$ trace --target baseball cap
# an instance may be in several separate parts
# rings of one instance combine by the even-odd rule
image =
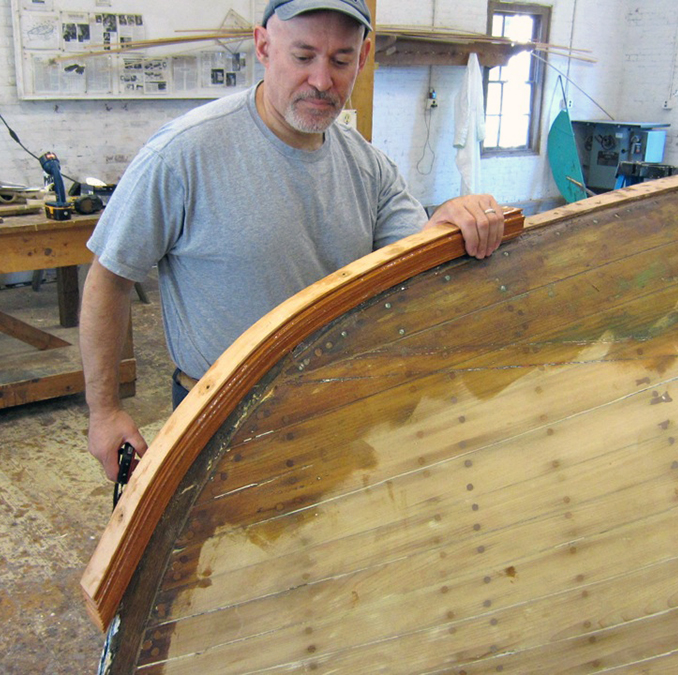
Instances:
[[[264,12],[262,23],[264,27],[274,12],[284,22],[302,13],[319,10],[328,10],[341,12],[353,18],[364,26],[368,31],[372,31],[370,11],[364,0],[270,0]]]

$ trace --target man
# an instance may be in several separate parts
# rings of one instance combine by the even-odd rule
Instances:
[[[264,82],[246,92],[206,104],[165,126],[148,142],[124,175],[88,245],[96,255],[85,285],[81,318],[81,346],[90,414],[89,450],[100,460],[109,479],[117,477],[117,448],[129,441],[142,456],[147,446],[130,416],[122,408],[118,396],[118,366],[129,313],[129,293],[135,281],[141,281],[157,262],[168,349],[177,366],[174,404],[240,334],[273,307],[310,284],[376,248],[416,232],[427,225],[425,211],[411,195],[393,163],[354,131],[335,123],[370,52],[370,15],[364,0],[271,0],[254,35],[256,55],[265,68]],[[461,229],[468,254],[483,259],[498,247],[503,231],[503,215],[491,195],[479,195],[447,201],[428,222],[454,224]]]

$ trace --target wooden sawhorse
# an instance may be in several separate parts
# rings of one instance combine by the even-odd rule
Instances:
[[[31,350],[4,360],[0,367],[0,409],[84,391],[84,378],[77,337],[79,294],[77,265],[91,263],[92,255],[86,245],[99,216],[73,216],[71,220],[63,221],[48,220],[42,213],[5,218],[0,224],[0,273],[7,273],[56,268],[60,325],[72,329],[73,336],[65,340],[0,311],[0,331],[31,346]],[[133,396],[135,392],[136,369],[131,322],[120,368],[120,396]]]

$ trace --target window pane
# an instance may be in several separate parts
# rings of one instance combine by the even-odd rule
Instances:
[[[500,120],[499,116],[486,116],[486,135],[483,144],[485,148],[495,148],[498,146],[499,130],[499,126]]]
[[[500,155],[504,149],[508,152],[538,149],[540,139],[538,133],[544,74],[544,69],[529,51],[521,51],[503,66],[485,69],[484,80],[486,123],[486,138],[482,148]],[[551,11],[546,5],[526,3],[507,3],[489,0],[488,4],[489,14],[488,33],[505,37],[516,42],[547,42]]]
[[[512,40],[520,42],[526,42],[532,40],[534,25],[534,18],[529,15],[506,15],[504,35]]]
[[[497,67],[493,67],[489,69],[488,77],[490,81],[498,81],[502,79],[501,74],[502,68],[498,66]]]
[[[529,81],[531,72],[531,54],[528,52],[521,52],[510,59],[507,65],[503,69],[503,75],[505,80],[526,82]]]
[[[529,115],[531,106],[531,85],[519,82],[513,83],[514,82],[504,85],[504,92],[503,108],[502,112],[508,115]]]
[[[498,115],[501,113],[502,101],[502,84],[489,82],[488,85],[486,107],[486,114],[491,115]]]
[[[529,119],[529,115],[506,115],[502,117],[501,131],[499,141],[500,146],[506,148],[526,146],[528,142]]]

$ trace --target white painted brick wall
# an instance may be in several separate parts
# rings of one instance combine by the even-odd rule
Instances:
[[[558,197],[558,191],[553,180],[547,158],[547,139],[549,128],[560,111],[563,97],[561,83],[573,105],[570,111],[572,119],[606,118],[605,114],[580,89],[585,92],[613,115],[617,116],[621,81],[623,76],[622,53],[624,43],[623,0],[555,0],[552,5],[550,44],[568,46],[571,41],[574,48],[591,50],[591,56],[598,60],[595,64],[585,63],[554,54],[549,55],[544,92],[540,152],[538,156],[527,156],[516,158],[496,158],[483,161],[483,174],[485,181],[485,189],[497,195],[499,200],[504,203],[535,201]],[[569,77],[579,88],[568,82]]]
[[[664,162],[678,166],[678,6],[674,0],[628,0],[624,17],[627,27],[627,42],[624,57],[624,78],[621,96],[621,108],[625,116],[635,121],[658,122],[672,124],[668,131]],[[664,101],[669,101],[671,109],[666,111],[663,107]]]
[[[52,149],[60,159],[63,173],[81,180],[91,175],[111,183],[117,182],[131,160],[146,140],[159,126],[204,101],[20,101],[17,95],[13,37],[10,0],[0,0],[0,63],[6,64],[0,76],[0,112],[28,149],[38,155]],[[0,125],[0,180],[38,186],[42,184],[42,170],[37,160],[31,157],[10,138],[4,125]]]
[[[460,181],[454,158],[454,101],[463,78],[463,67],[421,67],[408,69],[379,68],[375,80],[375,125],[374,142],[398,161],[415,194],[426,203],[438,203],[457,193]],[[624,70],[623,57],[626,0],[552,0],[551,43],[568,45],[572,36],[574,47],[592,49],[599,62],[595,65],[570,63],[569,74],[585,91],[615,116],[619,107]],[[553,120],[560,110],[561,92],[557,72],[549,67],[544,92],[544,108],[542,122],[542,141],[539,155],[482,159],[483,190],[493,193],[502,203],[513,203],[558,197],[546,157],[546,136]],[[430,25],[433,14],[437,25],[484,32],[487,21],[487,4],[485,0],[435,0],[435,12],[429,2],[417,3],[416,13],[408,0],[381,0],[378,6],[378,22]],[[440,106],[431,116],[431,137],[436,153],[434,164],[422,162],[429,175],[424,175],[416,162],[422,155],[427,132],[424,102],[429,82],[436,88]],[[573,100],[572,118],[604,117],[603,113],[581,93],[569,85],[567,96]],[[565,57],[552,55],[549,62],[568,75],[568,62]],[[398,108],[386,103],[396,96],[392,91],[400,86],[407,90],[397,95]],[[424,157],[428,160],[433,157],[429,151]]]
[[[572,33],[575,47],[592,49],[598,64],[570,63],[569,73],[576,83],[615,117],[647,121],[668,121],[678,128],[678,98],[673,98],[674,110],[662,111],[661,105],[678,86],[677,59],[678,13],[674,0],[551,0],[553,11],[551,42],[568,45]],[[145,140],[159,125],[204,101],[19,101],[16,92],[10,0],[0,0],[0,110],[25,144],[37,154],[53,149],[61,159],[64,171],[80,179],[92,175],[115,183]],[[454,126],[453,103],[463,77],[463,67],[379,68],[375,78],[374,143],[397,161],[415,193],[425,204],[437,203],[457,193],[460,184],[452,144]],[[546,133],[559,108],[561,96],[556,73],[549,68],[545,90],[541,153],[537,156],[483,159],[483,189],[495,194],[505,204],[557,196],[546,158]],[[378,0],[377,23],[435,25],[485,32],[487,0]],[[0,180],[39,184],[43,178],[38,163],[23,152],[0,126]],[[571,85],[567,94],[574,101],[573,118],[604,118],[604,114]],[[678,129],[670,133],[666,161],[678,164]],[[438,91],[439,109],[425,113],[425,97],[430,83]],[[569,65],[565,57],[551,56],[551,63],[566,73]],[[435,155],[426,145],[427,132]],[[257,12],[265,0],[256,0]]]

